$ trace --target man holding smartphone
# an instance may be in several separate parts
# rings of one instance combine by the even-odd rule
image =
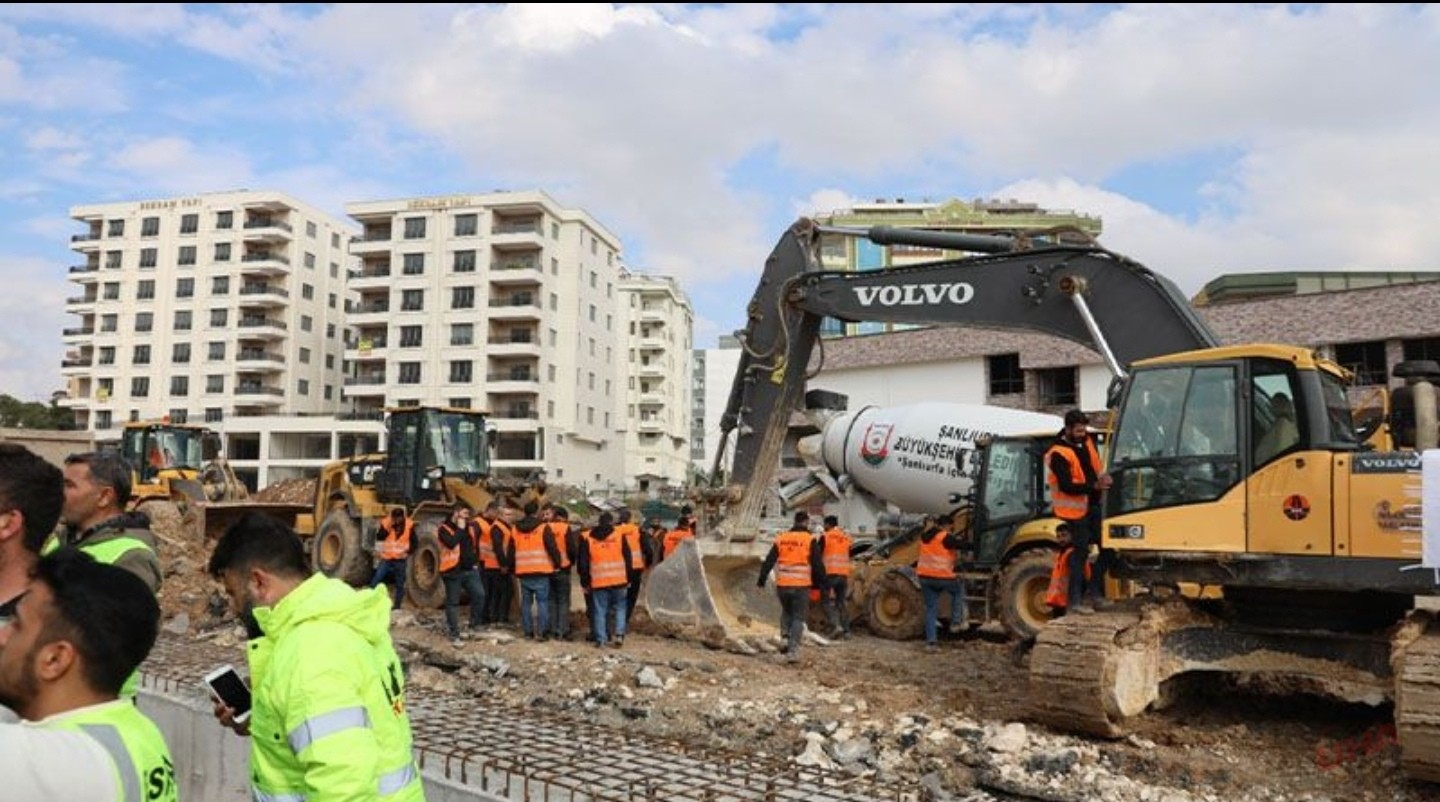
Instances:
[[[413,757],[411,732],[405,705],[403,669],[389,636],[390,602],[381,588],[357,590],[336,579],[311,573],[301,540],[288,527],[263,513],[249,513],[229,528],[215,546],[207,569],[222,582],[235,610],[253,633],[248,652],[252,701],[249,721],[237,721],[231,708],[217,700],[214,711],[221,723],[250,738],[251,796],[257,799],[363,799],[384,802],[416,802],[425,799],[422,783]]]
[[[150,802],[175,802],[177,798],[173,761],[161,731],[129,700],[118,697],[123,682],[147,656],[157,637],[160,610],[145,582],[122,569],[101,563],[75,549],[62,549],[38,561],[32,581],[6,624],[0,627],[0,701],[24,721],[4,720],[0,725],[0,776],[6,799],[87,802],[120,802],[140,798],[141,788]]]

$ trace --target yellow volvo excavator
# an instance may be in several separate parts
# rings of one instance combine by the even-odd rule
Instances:
[[[1346,371],[1305,348],[1274,344],[1222,346],[1171,281],[1095,243],[904,229],[830,230],[801,219],[777,243],[748,310],[745,352],[721,427],[734,435],[734,470],[718,494],[723,510],[709,554],[752,554],[759,513],[768,501],[791,410],[800,405],[822,316],[844,320],[975,325],[1049,333],[1087,345],[1101,354],[1113,372],[1108,469],[1115,481],[1104,502],[1103,544],[1117,552],[1114,575],[1156,590],[1194,582],[1213,589],[1199,600],[1153,593],[1092,615],[1070,615],[1041,629],[1031,660],[1034,717],[1059,728],[1112,736],[1166,698],[1165,683],[1186,673],[1211,672],[1256,677],[1347,700],[1393,703],[1404,768],[1414,777],[1440,781],[1440,629],[1413,603],[1417,596],[1440,596],[1440,572],[1421,563],[1419,451],[1437,446],[1436,391],[1440,368],[1429,362],[1396,367],[1408,384],[1391,395],[1388,416],[1359,431],[1352,418]],[[877,271],[845,273],[820,269],[817,244],[824,234],[979,255]]]

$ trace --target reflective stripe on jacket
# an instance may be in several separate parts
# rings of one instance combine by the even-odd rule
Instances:
[[[943,528],[937,531],[930,540],[921,542],[916,572],[918,576],[939,579],[952,579],[956,577],[955,564],[957,551],[944,545],[949,533]]]
[[[851,572],[851,561],[850,552],[853,541],[844,531],[837,527],[826,531],[823,537],[823,560],[828,576],[837,576],[848,577]]]
[[[630,569],[634,571],[642,571],[646,566],[639,526],[633,523],[617,524],[614,528],[615,535],[621,537],[629,545],[630,555]]]
[[[570,542],[569,531],[570,527],[568,522],[562,521],[553,521],[548,524],[551,529],[560,558],[560,563],[555,570],[562,571],[569,570],[572,566],[572,557],[569,546]]]
[[[452,571],[459,565],[462,547],[459,541],[453,546],[447,546],[443,540],[437,537],[439,554],[438,561],[438,570],[442,573]],[[438,527],[452,533],[456,530],[455,523],[447,520]]]
[[[363,799],[385,802],[420,802],[425,797],[414,759],[404,691],[404,673],[389,634],[390,602],[384,588],[355,590],[339,580],[316,574],[305,580],[272,607],[257,607],[254,613],[264,635],[250,642],[248,656],[253,686],[253,709],[250,726],[252,800]]]
[[[1059,479],[1049,467],[1052,455],[1059,454],[1069,466],[1071,481],[1076,484],[1084,484],[1086,479],[1084,468],[1074,449],[1065,444],[1058,442],[1047,450],[1045,460],[1047,471],[1047,479],[1051,492],[1052,509],[1056,517],[1066,520],[1079,520],[1084,518],[1088,512],[1089,498],[1087,494],[1070,494],[1063,491]],[[1092,468],[1097,476],[1101,470],[1100,459],[1092,438],[1086,437],[1085,444]]]
[[[542,524],[537,528],[526,531],[516,531],[513,537],[515,560],[514,571],[517,576],[552,574],[557,570],[544,544],[544,533],[546,525]]]
[[[499,570],[500,564],[494,545],[493,536],[495,530],[493,523],[482,518],[474,523],[478,534],[478,550],[483,569],[488,570]]]
[[[623,551],[624,540],[612,531],[610,535],[603,539],[586,538],[586,546],[589,550],[589,568],[591,589],[601,589],[626,585],[628,581]]]
[[[788,531],[778,534],[774,542],[778,555],[776,566],[776,586],[781,587],[810,587],[813,583],[810,557],[814,542],[813,536],[809,532]]]
[[[178,795],[175,782],[174,765],[167,745],[158,727],[128,699],[119,700],[78,710],[44,725],[47,729],[81,731],[100,744],[109,755],[114,766],[118,800],[125,802],[176,802]]]
[[[386,560],[398,560],[405,559],[409,553],[414,524],[412,520],[406,519],[402,529],[397,534],[389,518],[381,522],[380,527],[382,537],[377,544],[377,553],[380,558]]]

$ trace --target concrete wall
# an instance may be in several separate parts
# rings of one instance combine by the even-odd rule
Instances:
[[[87,431],[42,430],[18,428],[0,428],[0,441],[20,443],[48,461],[61,467],[66,456],[73,453],[92,451],[95,446],[94,433]]]

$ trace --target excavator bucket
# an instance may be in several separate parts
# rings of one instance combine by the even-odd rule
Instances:
[[[770,638],[776,635],[780,612],[778,600],[773,589],[756,587],[764,551],[758,551],[761,544],[733,543],[687,539],[667,558],[650,570],[644,592],[644,600],[652,622],[679,631],[691,630],[706,643]]]
[[[193,508],[198,518],[196,527],[204,543],[212,542],[222,536],[229,526],[250,512],[262,512],[293,528],[299,515],[311,511],[311,504],[272,502],[256,502],[248,501],[212,502],[197,504]]]

